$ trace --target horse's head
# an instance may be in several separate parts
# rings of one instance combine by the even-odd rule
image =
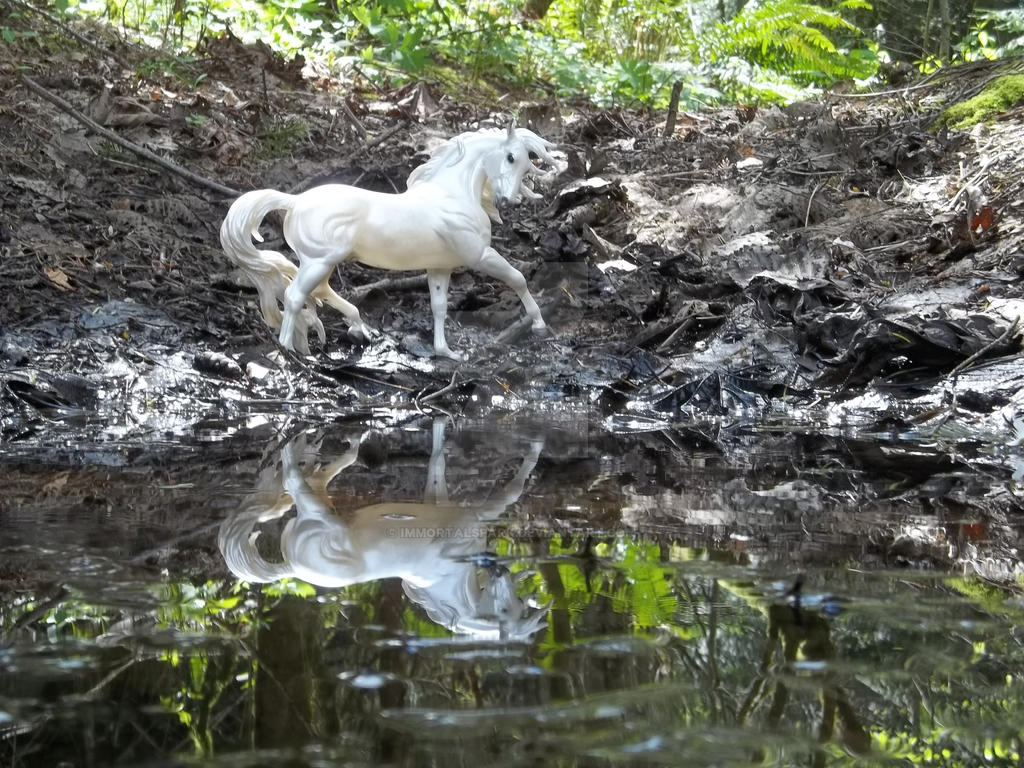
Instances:
[[[547,150],[554,145],[527,129],[522,128],[516,129],[513,122],[494,150],[488,153],[484,167],[496,202],[518,202],[520,195],[534,200],[541,197],[523,183],[525,176],[539,173],[535,160],[553,163],[554,159]]]
[[[417,586],[408,581],[403,582],[403,588],[408,597],[422,607],[432,621],[452,631],[484,640],[526,641],[535,633],[547,626],[545,619],[548,606],[536,606],[531,596],[519,596],[515,587],[527,573],[513,574],[501,565],[483,566],[464,560],[457,569],[424,586]]]

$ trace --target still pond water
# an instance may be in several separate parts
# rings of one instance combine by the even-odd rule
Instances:
[[[608,765],[779,766],[1020,764],[1024,726],[1024,606],[1016,590],[997,585],[992,573],[1012,574],[1017,507],[1010,477],[968,466],[924,441],[846,438],[741,426],[613,430],[579,416],[549,416],[450,421],[417,416],[400,425],[353,421],[318,427],[256,421],[175,440],[126,443],[113,440],[28,451],[9,444],[0,463],[0,766],[35,766]]]

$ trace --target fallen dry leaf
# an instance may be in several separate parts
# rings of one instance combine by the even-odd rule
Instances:
[[[71,291],[72,289],[67,274],[59,268],[44,267],[44,274],[55,286],[64,291]]]
[[[68,481],[70,472],[65,471],[54,475],[51,480],[44,484],[42,488],[42,494],[44,496],[61,491],[66,485]]]

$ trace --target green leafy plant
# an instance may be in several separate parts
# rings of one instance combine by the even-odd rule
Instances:
[[[674,81],[683,81],[683,105],[744,99],[780,101],[838,79],[871,77],[877,67],[878,53],[848,17],[871,6],[864,0],[844,0],[830,7],[800,0],[750,0],[734,18],[719,18],[710,12],[711,2],[681,4],[666,0],[553,0],[540,19],[524,20],[521,0],[355,0],[347,4],[322,3],[315,0],[62,0],[68,12],[103,16],[126,34],[156,45],[169,57],[186,56],[205,37],[230,31],[244,41],[263,41],[286,56],[297,52],[339,67],[356,65],[363,74],[389,81],[431,77],[433,72],[458,72],[467,84],[485,80],[523,89],[549,82],[563,98],[585,98],[602,105],[665,106]],[[440,79],[445,87],[466,91],[446,75]]]
[[[963,61],[992,60],[1008,56],[1018,55],[1024,51],[1024,10],[1020,9],[979,11],[976,20],[965,35],[955,47],[957,58]]]
[[[808,87],[826,85],[838,79],[871,77],[878,67],[877,46],[867,40],[845,14],[871,7],[863,0],[844,0],[833,10],[801,0],[770,0],[747,3],[737,16],[710,24],[688,13],[690,7],[653,0],[605,4],[603,0],[556,0],[540,31],[551,40],[570,39],[593,69],[587,71],[587,95],[600,103],[642,102],[656,107],[665,105],[673,81],[682,80],[684,104],[753,99],[779,101],[797,97]],[[559,77],[558,85],[578,85]]]

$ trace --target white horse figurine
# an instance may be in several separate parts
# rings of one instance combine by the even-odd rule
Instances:
[[[508,130],[461,134],[443,145],[428,162],[413,171],[402,194],[385,194],[339,184],[318,186],[296,196],[268,189],[248,192],[233,203],[220,229],[222,249],[258,288],[262,314],[270,327],[280,327],[279,341],[283,347],[308,355],[308,328],[312,325],[323,343],[326,337],[315,307],[323,302],[343,313],[354,336],[371,337],[371,330],[363,324],[358,309],[331,289],[328,282],[336,265],[351,260],[389,270],[427,270],[433,321],[434,355],[464,359],[447,346],[444,327],[449,279],[454,268],[469,267],[507,283],[520,298],[536,332],[544,331],[545,323],[520,271],[511,266],[491,245],[491,220],[500,221],[493,201],[517,201],[521,195],[539,198],[523,181],[525,175],[538,172],[532,160],[554,161],[547,150],[553,145],[530,131],[509,126]],[[273,210],[285,210],[284,237],[299,258],[299,268],[277,251],[256,249],[252,239],[261,240],[257,226]]]
[[[408,597],[423,607],[430,619],[452,631],[483,639],[524,640],[543,627],[546,610],[517,595],[518,577],[499,564],[481,565],[473,559],[487,548],[487,526],[520,497],[543,448],[541,441],[534,441],[515,476],[496,495],[474,504],[451,503],[447,494],[443,448],[445,419],[434,420],[431,451],[423,503],[382,502],[350,512],[336,513],[326,488],[333,478],[357,460],[360,442],[355,440],[344,454],[315,470],[301,467],[304,435],[286,444],[281,452],[281,471],[273,485],[256,492],[252,502],[222,522],[217,542],[229,569],[240,579],[255,583],[295,577],[319,586],[333,588],[398,576]],[[283,562],[269,562],[258,552],[255,524],[275,519],[289,512],[294,505],[297,515],[286,523],[279,539]]]

